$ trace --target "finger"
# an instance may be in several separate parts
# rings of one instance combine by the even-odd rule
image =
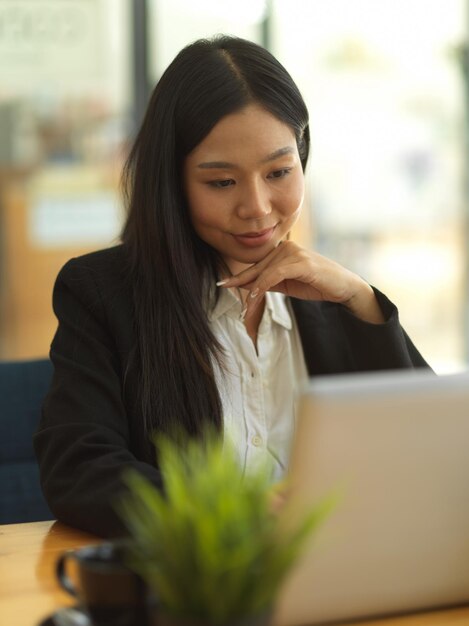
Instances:
[[[266,294],[262,294],[258,288],[254,288],[250,290],[245,303],[244,319],[248,318],[252,315],[258,306],[262,303],[264,299],[263,296]]]
[[[288,296],[298,297],[313,300],[324,300],[322,292],[314,285],[315,279],[315,273],[308,264],[303,261],[296,261],[291,263],[267,268],[250,286],[250,293],[246,301],[246,310],[245,317],[251,316],[259,304],[263,301],[263,297],[267,291],[283,293]]]
[[[236,287],[249,288],[248,285],[253,282],[266,267],[270,264],[293,254],[298,248],[295,244],[289,245],[293,242],[286,242],[281,246],[279,245],[260,261],[236,275],[225,279],[216,283],[217,286],[228,287]]]
[[[274,266],[270,266],[263,271],[257,278],[248,285],[242,287],[249,290],[246,302],[246,317],[253,313],[256,308],[263,301],[266,291],[275,291],[289,295],[286,282],[289,276],[299,276],[299,270],[295,269],[286,270],[286,268],[301,267],[301,263],[294,258],[290,260],[279,262]]]
[[[263,291],[267,291],[262,283],[259,282],[266,273],[278,268],[292,264],[298,263],[298,258],[294,255],[289,255],[283,253],[264,259],[249,269],[244,271],[235,277],[233,277],[233,281],[225,286],[229,286],[237,287],[251,291],[258,287]]]
[[[251,285],[251,293],[257,290],[260,294],[269,291],[278,291],[284,293],[288,293],[285,284],[287,280],[295,280],[306,284],[311,285],[315,273],[311,271],[311,267],[302,260],[293,259],[289,262],[284,262],[269,266],[265,269]]]

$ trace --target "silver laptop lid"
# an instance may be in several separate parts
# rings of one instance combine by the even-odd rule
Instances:
[[[382,615],[461,603],[469,601],[469,373],[438,377],[428,371],[402,371],[387,373],[326,377],[311,381],[301,398],[291,464],[291,507],[307,507],[332,491],[340,491],[338,505],[316,536],[301,563],[295,570],[282,591],[277,614],[277,625],[296,625]]]

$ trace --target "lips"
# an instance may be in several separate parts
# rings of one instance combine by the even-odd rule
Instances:
[[[233,234],[234,239],[239,243],[244,246],[249,247],[254,247],[263,245],[270,240],[275,230],[276,226],[275,226],[259,231],[255,231],[243,233],[237,235]]]

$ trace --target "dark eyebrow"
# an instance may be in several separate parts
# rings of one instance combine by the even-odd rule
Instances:
[[[210,162],[204,162],[197,165],[198,168],[205,169],[234,169],[237,167],[235,164],[223,161],[212,161]],[[295,151],[293,147],[287,146],[277,150],[270,154],[261,161],[261,163],[264,163],[272,161],[282,156],[289,154],[294,154]]]
[[[236,167],[234,164],[228,162],[220,161],[214,161],[210,162],[204,162],[197,165],[198,168],[205,169],[232,169]]]
[[[295,150],[292,146],[286,146],[275,151],[262,160],[263,163],[271,161],[288,154],[294,154]]]

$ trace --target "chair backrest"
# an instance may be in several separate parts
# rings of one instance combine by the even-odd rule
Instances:
[[[53,518],[42,494],[39,481],[39,472],[32,445],[32,437],[39,423],[42,402],[46,394],[52,377],[52,365],[48,359],[27,361],[0,362],[0,524],[39,521]]]

